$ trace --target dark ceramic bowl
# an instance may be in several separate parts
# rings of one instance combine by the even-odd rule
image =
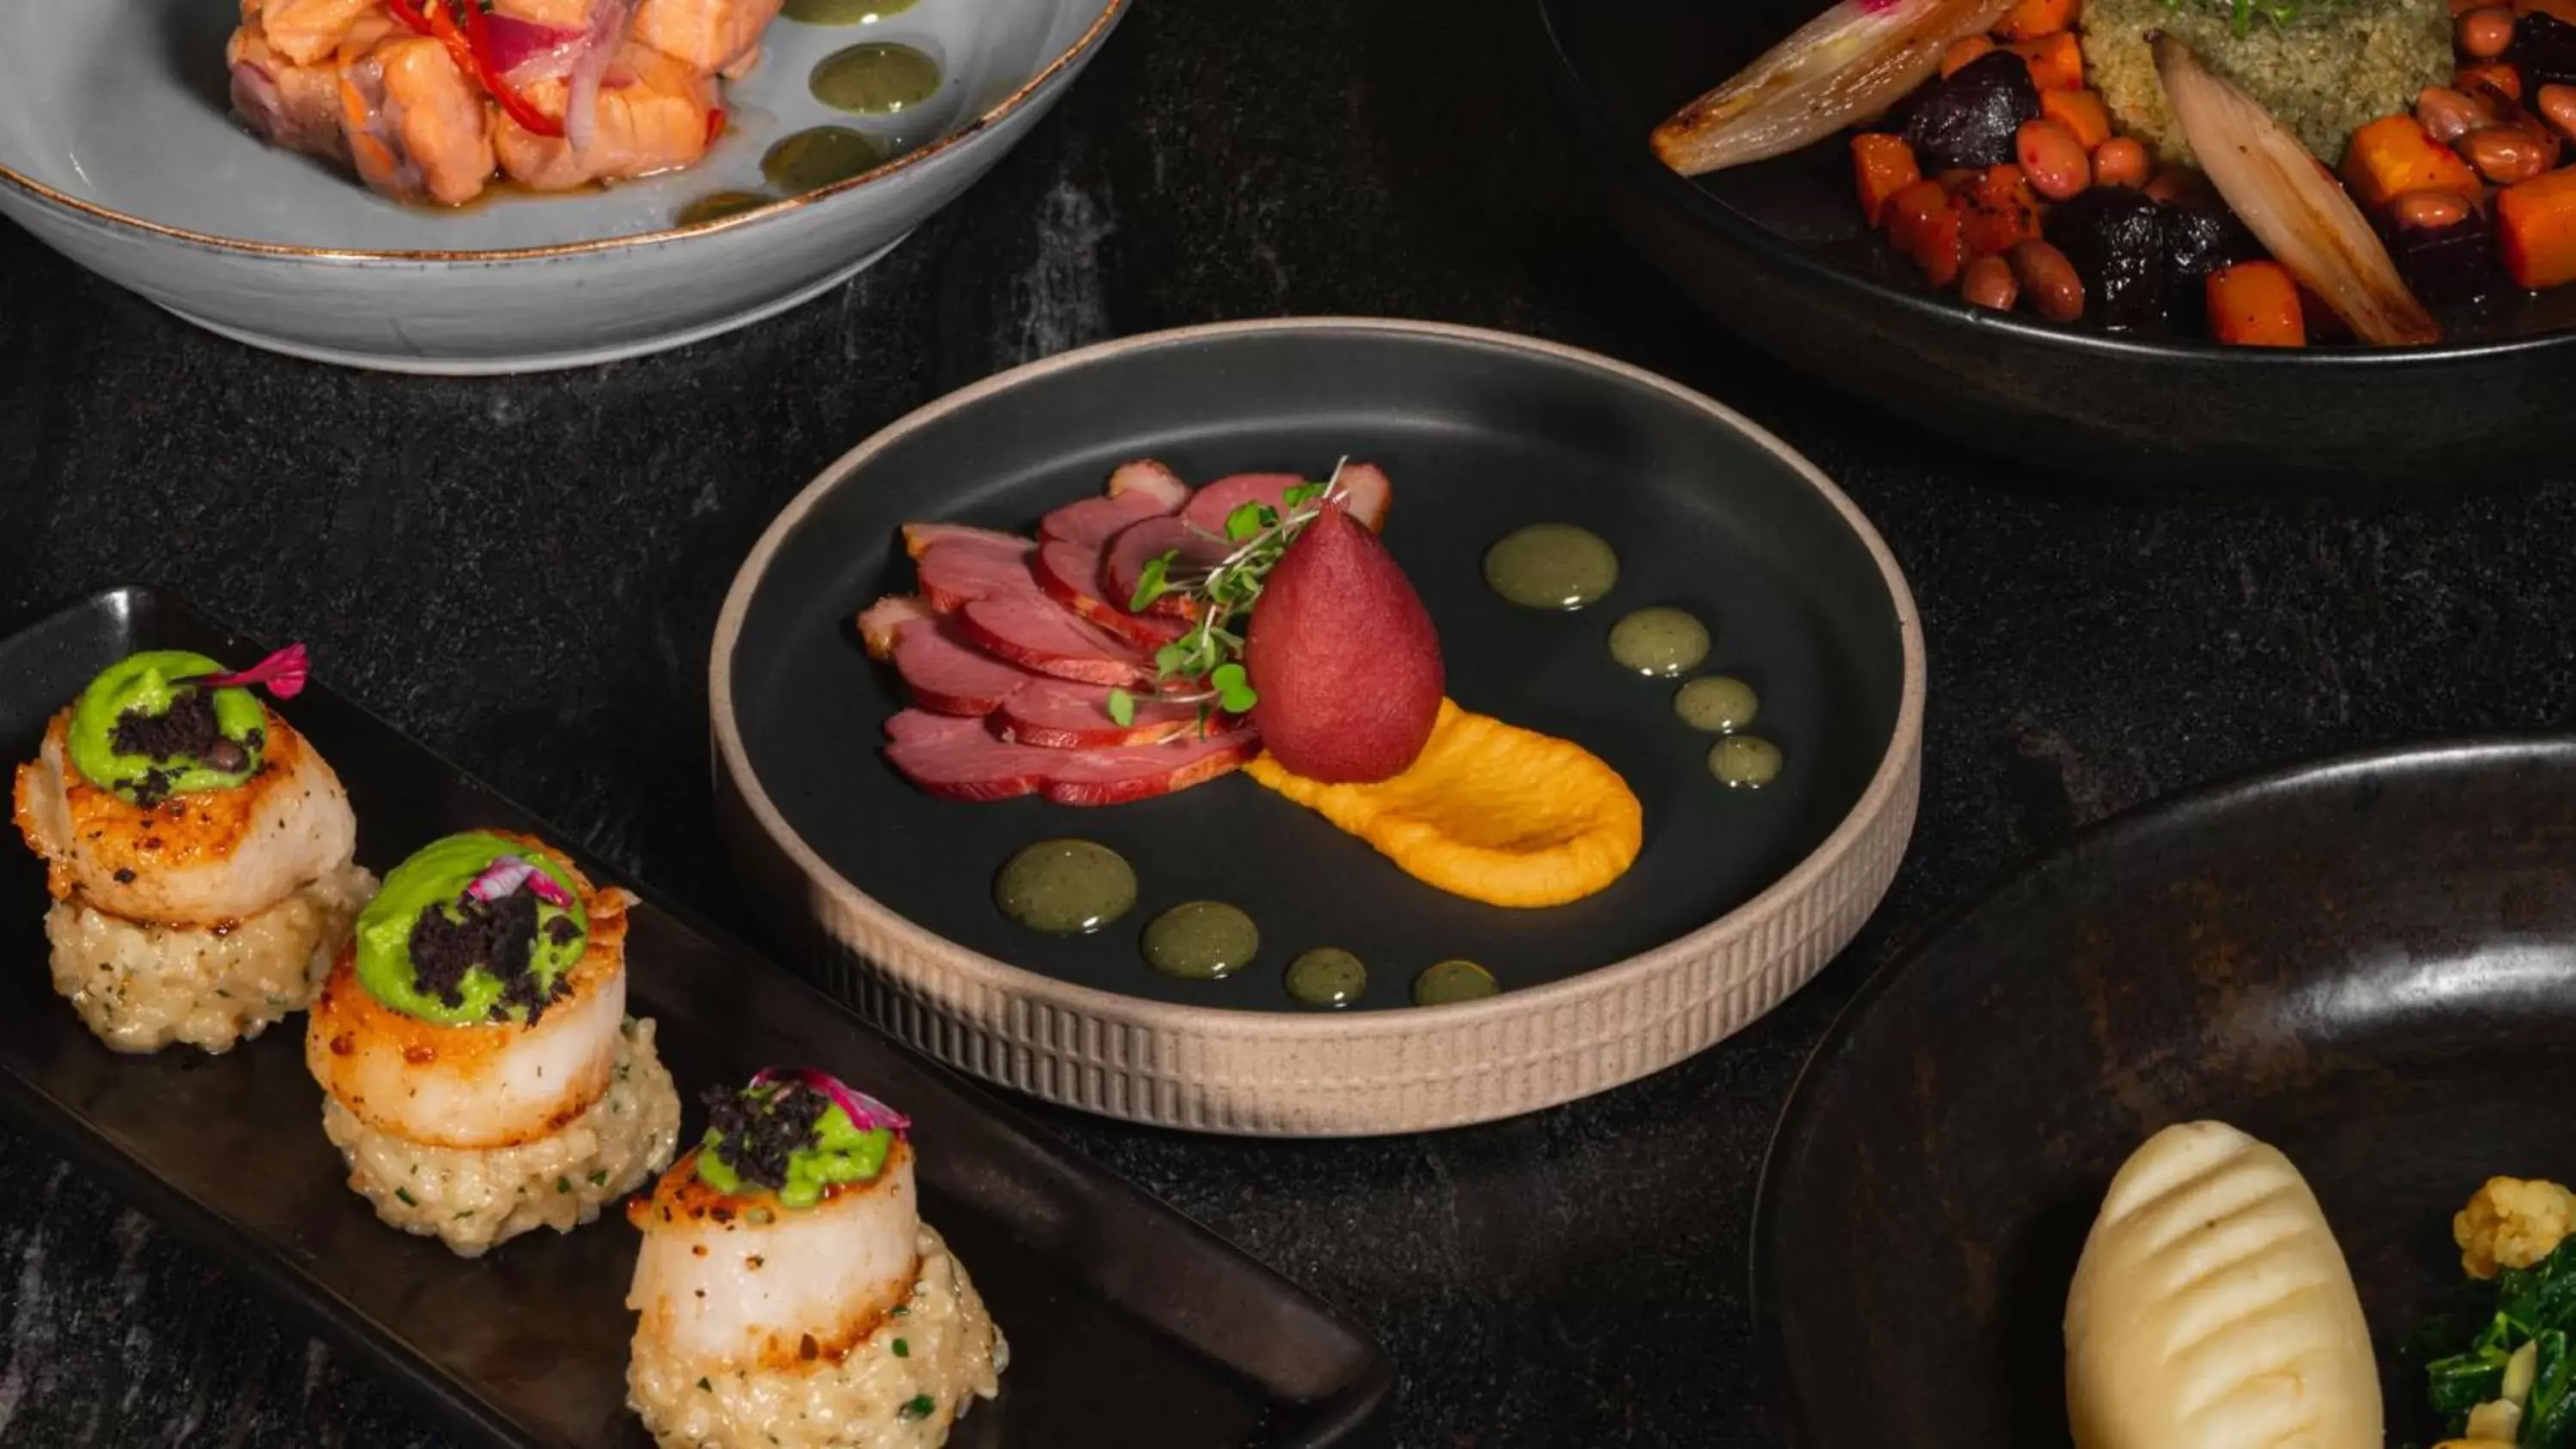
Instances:
[[[2053,1449],[2066,1443],[2060,1322],[2081,1245],[2111,1176],[2134,1147],[2168,1123],[2216,1116],[2280,1147],[2310,1180],[2351,1265],[2379,1352],[2390,1444],[2437,1441],[2419,1370],[2396,1351],[2423,1319],[2450,1306],[2462,1279],[2449,1219],[2489,1175],[2576,1177],[2576,1054],[2576,740],[2467,743],[2361,756],[2254,779],[2146,809],[2082,838],[1947,923],[1868,985],[1818,1049],[1791,1100],[1767,1166],[1754,1229],[1753,1296],[1792,1444],[1817,1449]]]
[[[930,1052],[1008,1085],[1087,1110],[1204,1130],[1303,1135],[1413,1131],[1508,1115],[1603,1090],[1702,1049],[1767,1010],[1847,942],[1884,890],[1913,822],[1924,667],[1907,587],[1868,523],[1813,467],[1714,402],[1607,359],[1504,334],[1380,319],[1298,319],[1185,328],[1058,355],[939,400],[862,443],[787,507],[743,566],[718,626],[709,679],[721,805],[748,883],[827,981]],[[941,801],[911,787],[876,754],[881,727],[907,697],[852,637],[855,611],[916,579],[896,539],[904,522],[934,518],[1030,533],[1046,511],[1091,494],[1118,463],[1149,454],[1198,482],[1246,469],[1329,470],[1338,456],[1383,464],[1396,488],[1384,539],[1438,624],[1451,696],[1463,706],[1583,744],[1621,773],[1644,805],[1644,848],[1628,873],[1592,897],[1545,909],[1510,910],[1435,891],[1351,836],[1240,775],[1120,807]],[[1615,618],[1650,603],[1688,607],[1717,633],[1709,667],[1739,673],[1763,695],[1757,730],[1783,746],[1787,768],[1763,791],[1727,791],[1708,776],[1710,740],[1673,717],[1672,682],[1620,674],[1605,648]],[[1093,935],[1048,939],[1013,923],[993,903],[994,873],[1023,846],[1069,835],[1104,843],[1132,862],[1141,886],[1134,911]],[[1486,585],[1480,560],[1498,536],[1546,519],[1590,527],[1620,551],[1618,587],[1591,610],[1541,613],[1508,605]],[[1138,937],[1155,914],[1192,899],[1232,902],[1259,923],[1260,953],[1227,980],[1177,980],[1146,968]],[[1331,944],[1365,959],[1369,984],[1338,1013],[1299,1005],[1282,983],[1289,958]],[[1425,1010],[1410,1004],[1415,973],[1457,956],[1485,965],[1504,990],[1492,999]]]
[[[1532,0],[1542,53],[1578,142],[1591,153],[1610,220],[1659,269],[1722,325],[1810,374],[1972,444],[2096,477],[2152,486],[2232,490],[2493,482],[2576,456],[2576,412],[2557,405],[2576,372],[2576,289],[2505,298],[2477,309],[2441,314],[2451,341],[2424,349],[2313,348],[2289,353],[2109,334],[1973,310],[1930,287],[1863,225],[1851,194],[1848,153],[1839,138],[1786,157],[1692,181],[1666,169],[1646,145],[1653,125],[1734,72],[1823,8],[1820,0]]]

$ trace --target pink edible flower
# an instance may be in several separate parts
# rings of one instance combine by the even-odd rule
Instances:
[[[573,903],[572,896],[558,883],[531,863],[516,855],[502,855],[468,884],[467,894],[476,900],[488,904],[508,896],[524,886],[531,890],[541,902],[568,909]]]
[[[233,673],[198,676],[185,682],[212,688],[263,686],[277,699],[291,699],[302,691],[310,674],[306,645],[296,642],[276,651],[248,669]]]
[[[829,1074],[810,1068],[771,1068],[759,1072],[753,1079],[753,1086],[764,1086],[782,1082],[792,1082],[825,1095],[846,1114],[860,1131],[888,1130],[899,1136],[907,1134],[912,1124],[909,1118],[889,1105],[849,1087]]]

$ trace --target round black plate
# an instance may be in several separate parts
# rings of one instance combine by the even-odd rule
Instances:
[[[1413,973],[1448,956],[1483,962],[1510,990],[1626,959],[1702,927],[1789,871],[1849,815],[1891,747],[1905,678],[1898,608],[1864,539],[1768,438],[1722,424],[1659,384],[1541,348],[1398,324],[1349,323],[1161,338],[1032,375],[913,428],[824,493],[753,586],[731,667],[731,700],[749,766],[794,831],[854,886],[919,925],[978,953],[1078,984],[1171,1002],[1290,1011],[1280,971],[1298,951],[1333,943],[1358,952],[1372,969],[1364,1007],[1403,1006]],[[1422,886],[1364,844],[1238,775],[1151,802],[1103,808],[943,802],[912,789],[878,757],[881,723],[902,704],[898,682],[861,653],[851,620],[867,601],[914,585],[895,533],[905,520],[952,519],[1030,533],[1045,510],[1097,492],[1116,463],[1156,455],[1196,483],[1248,469],[1327,473],[1342,454],[1382,464],[1396,483],[1386,539],[1439,623],[1453,696],[1464,706],[1581,742],[1621,771],[1646,806],[1646,844],[1639,863],[1609,891],[1564,908],[1512,912]],[[1708,743],[1671,714],[1671,684],[1621,676],[1603,643],[1618,614],[1653,602],[1689,606],[1715,627],[1713,666],[1742,674],[1762,692],[1761,730],[1786,751],[1785,778],[1764,792],[1727,792],[1705,772]],[[1143,888],[1137,911],[1091,938],[1054,941],[1013,926],[991,902],[993,873],[1021,845],[1065,834],[1103,841],[1133,861]],[[1624,578],[1612,599],[1577,615],[1517,611],[1486,590],[1478,563],[1489,542],[1520,524],[1553,518],[1592,527],[1621,551]],[[1231,901],[1252,913],[1264,935],[1255,967],[1221,983],[1171,981],[1144,966],[1136,939],[1155,912],[1200,897]]]
[[[2576,371],[2576,287],[2442,315],[2450,341],[2425,349],[2229,349],[2193,341],[2124,338],[1973,310],[1931,289],[1863,227],[1851,193],[1848,153],[1840,140],[1691,182],[1656,160],[1645,140],[1655,123],[1736,71],[1823,8],[1822,0],[1532,0],[1544,58],[1619,230],[1716,320],[1807,372],[1976,445],[2135,483],[2184,488],[2421,484],[2446,488],[2563,460],[2576,442],[2576,412],[2556,405]]]
[[[2170,1122],[2217,1116],[2278,1145],[2312,1182],[2355,1274],[2380,1357],[2391,1444],[2441,1439],[2424,1406],[2422,1373],[2396,1352],[2424,1317],[2449,1306],[2461,1279],[2449,1219],[2488,1175],[2576,1176],[2576,1057],[2566,1050],[2576,1007],[2576,740],[2464,744],[2379,754],[2272,775],[2150,808],[2088,835],[1950,922],[1867,985],[1810,1061],[1775,1140],[1756,1213],[1753,1296],[1796,1444],[1821,1449],[2022,1449],[2065,1445],[2061,1311],[2083,1240],[2112,1173],[2142,1140]]]

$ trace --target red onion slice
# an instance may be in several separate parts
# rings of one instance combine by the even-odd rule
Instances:
[[[593,0],[581,52],[571,70],[564,122],[566,138],[576,159],[586,156],[597,134],[596,110],[603,79],[622,44],[630,24],[636,0]]]
[[[826,1073],[811,1068],[769,1068],[755,1074],[752,1085],[761,1086],[789,1081],[822,1093],[843,1110],[860,1131],[888,1130],[901,1137],[907,1134],[912,1126],[910,1119],[890,1106],[855,1090]]]
[[[493,70],[514,86],[522,89],[540,80],[562,77],[571,71],[584,53],[588,31],[545,26],[494,12],[485,16],[484,28],[490,44],[489,61]]]
[[[488,904],[506,897],[524,886],[545,903],[561,908],[570,908],[574,899],[561,885],[533,864],[516,855],[502,855],[468,884],[467,894],[476,900]]]

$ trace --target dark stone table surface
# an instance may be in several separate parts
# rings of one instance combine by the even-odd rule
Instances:
[[[1932,663],[1922,826],[1887,905],[1844,958],[1769,1018],[1715,1051],[1600,1099],[1494,1126],[1397,1141],[1297,1145],[1200,1139],[1040,1110],[1064,1137],[1371,1325],[1401,1366],[1397,1437],[1406,1446],[1768,1443],[1744,1284],[1748,1216],[1775,1115],[1807,1050],[1857,985],[1934,916],[2082,822],[2225,773],[2354,746],[2564,721],[2576,690],[2576,490],[2564,477],[2487,495],[2377,504],[2106,502],[2084,485],[1942,443],[1775,370],[1746,344],[1705,329],[1601,229],[1493,0],[1144,0],[1064,106],[977,190],[840,293],[756,329],[647,361],[515,381],[423,381],[327,370],[216,340],[93,278],[0,223],[0,631],[99,586],[136,577],[171,584],[259,635],[312,640],[334,685],[525,802],[635,877],[748,926],[711,834],[702,677],[716,607],[737,562],[775,509],[832,458],[907,409],[1003,367],[1095,339],[1203,320],[1300,313],[1402,314],[1518,329],[1660,369],[1750,413],[1834,474],[1884,532],[1917,590]],[[413,1411],[40,1148],[0,1136],[0,1443],[35,1445],[411,1446],[444,1443]]]

